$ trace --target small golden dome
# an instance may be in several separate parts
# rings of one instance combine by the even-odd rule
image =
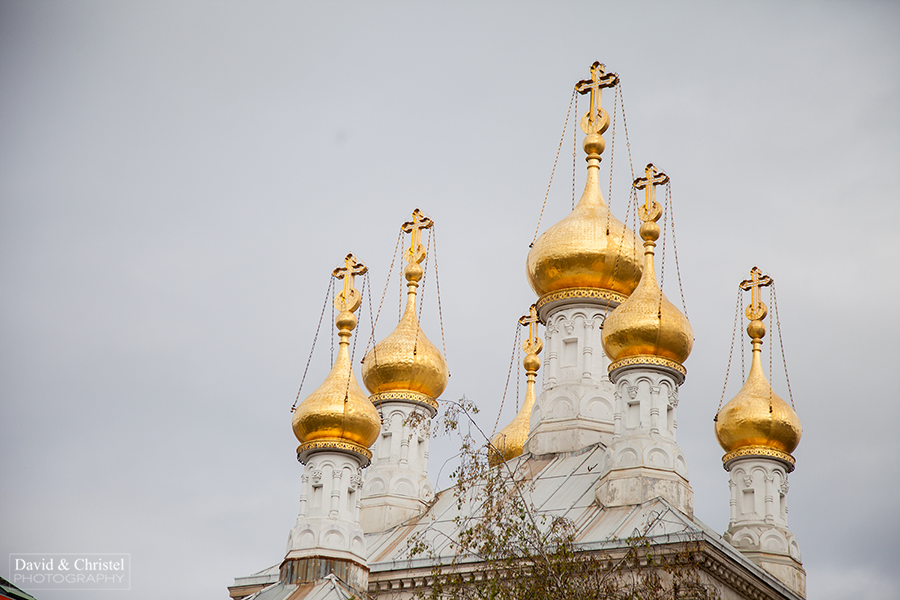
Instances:
[[[359,292],[352,287],[352,275],[349,275],[349,287],[345,284],[344,292],[334,299],[336,306],[340,312],[336,319],[340,344],[334,365],[322,384],[299,404],[294,413],[292,423],[294,434],[301,444],[297,452],[302,461],[310,450],[329,448],[350,451],[364,458],[364,467],[372,456],[368,449],[376,440],[381,427],[380,417],[375,407],[360,387],[352,370],[349,348],[349,339],[357,323],[354,311],[359,307]],[[358,270],[353,274],[362,274],[365,268],[348,254],[348,266],[351,261],[363,270]]]
[[[637,239],[632,230],[612,215],[604,201],[598,182],[599,156],[595,159],[589,158],[587,181],[582,197],[572,212],[547,230],[536,240],[528,254],[526,267],[529,284],[539,297],[564,290],[572,289],[613,291],[611,298],[620,301],[633,292],[641,277],[642,268]]]
[[[640,357],[654,357],[677,363],[671,367],[683,372],[682,365],[692,351],[693,335],[689,320],[665,296],[656,281],[654,263],[654,249],[660,231],[656,221],[661,215],[661,207],[654,201],[652,210],[648,211],[642,206],[641,215],[645,221],[639,230],[644,242],[644,252],[645,260],[643,274],[637,288],[626,301],[615,309],[606,319],[602,331],[602,341],[605,352],[612,362],[610,369],[615,369],[617,361],[629,359],[633,362],[641,362]]]
[[[715,432],[718,441],[727,454],[723,458],[724,463],[741,456],[768,456],[782,459],[792,470],[794,463],[792,453],[798,445],[802,434],[800,420],[793,408],[775,393],[765,375],[761,362],[761,347],[765,329],[762,319],[766,313],[765,304],[758,302],[761,311],[756,313],[757,318],[751,321],[747,328],[752,340],[753,347],[752,362],[747,380],[737,395],[721,409],[716,417]]]
[[[439,397],[448,383],[449,371],[442,353],[429,341],[420,327],[416,313],[417,288],[423,275],[423,269],[419,263],[425,258],[425,250],[418,241],[418,231],[434,224],[417,209],[413,214],[413,221],[404,224],[404,231],[413,233],[410,248],[407,253],[408,264],[404,273],[407,283],[407,301],[404,313],[394,331],[374,346],[364,359],[362,367],[363,382],[372,395],[372,400],[378,403],[378,396],[394,392],[413,393],[410,398],[416,400],[415,395],[425,396],[421,400],[435,408],[433,401]]]
[[[526,355],[523,360],[523,364],[527,377],[526,390],[522,406],[513,420],[492,438],[488,458],[490,466],[495,466],[521,455],[524,451],[524,445],[530,433],[530,422],[532,409],[536,398],[535,389],[536,374],[541,365],[539,355],[543,346],[543,341],[536,337],[537,325],[536,305],[532,305],[530,316],[522,317],[520,324],[529,324],[529,336],[523,344]]]

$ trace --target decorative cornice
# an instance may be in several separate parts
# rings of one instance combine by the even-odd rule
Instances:
[[[362,459],[362,467],[368,466],[373,454],[367,448],[355,443],[342,440],[318,440],[304,443],[297,447],[297,458],[299,462],[305,464],[308,457],[312,452],[322,450],[334,450],[351,454],[356,456]]]
[[[551,292],[544,295],[537,301],[536,307],[539,312],[546,305],[553,302],[570,299],[588,299],[612,301],[621,304],[628,298],[628,296],[614,291],[596,288],[570,288]]]
[[[673,371],[682,379],[678,383],[682,383],[687,371],[685,367],[678,362],[662,357],[651,355],[639,355],[624,358],[611,363],[608,367],[608,372],[612,380],[616,380],[614,372],[625,367],[640,366],[646,365],[650,366],[663,367]]]
[[[426,406],[432,409],[436,412],[439,407],[438,402],[432,398],[424,394],[411,391],[389,391],[371,395],[370,399],[376,407],[385,402],[390,401],[400,401],[409,402]]]
[[[772,448],[760,446],[752,446],[740,448],[728,453],[723,456],[723,467],[729,471],[729,462],[737,458],[750,457],[763,457],[774,458],[785,463],[789,470],[788,472],[793,471],[795,464],[795,459],[791,454]]]

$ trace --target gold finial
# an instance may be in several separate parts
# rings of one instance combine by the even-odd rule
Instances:
[[[537,308],[536,304],[532,304],[529,310],[529,314],[520,317],[519,324],[523,326],[528,326],[528,335],[526,339],[523,343],[523,350],[528,354],[537,354],[541,352],[543,345],[542,340],[538,337],[537,326],[540,321],[537,312]]]
[[[605,66],[596,60],[591,67],[591,79],[582,80],[575,84],[575,90],[583,95],[590,92],[590,105],[589,112],[582,118],[581,125],[582,131],[587,134],[603,133],[609,125],[609,115],[602,107],[602,89],[612,87],[618,84],[619,80],[617,73],[605,73]]]
[[[424,229],[429,229],[434,225],[433,220],[424,215],[420,209],[417,208],[413,211],[412,220],[404,223],[401,227],[402,231],[406,233],[411,233],[410,245],[405,254],[406,261],[411,264],[416,263],[421,263],[424,259],[426,255],[426,250],[420,242],[421,238],[421,231]]]
[[[748,319],[752,320],[762,320],[767,314],[767,308],[764,303],[760,300],[759,293],[761,287],[772,285],[773,280],[769,275],[764,275],[758,267],[754,266],[751,270],[751,278],[740,283],[740,288],[745,291],[751,290],[751,302],[748,306],[745,312]]]
[[[368,268],[351,253],[348,253],[344,260],[344,265],[335,268],[332,274],[336,279],[343,279],[343,286],[342,290],[335,298],[335,307],[340,311],[346,311],[355,312],[361,304],[361,295],[359,291],[355,289],[354,284],[355,276],[365,274]]]
[[[643,222],[651,221],[656,221],[662,216],[662,210],[660,205],[656,201],[656,186],[666,184],[670,181],[668,175],[649,162],[645,168],[645,177],[640,177],[634,180],[633,187],[638,190],[645,189],[645,205],[639,208],[639,216]]]

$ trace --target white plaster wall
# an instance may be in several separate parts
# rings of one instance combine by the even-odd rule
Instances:
[[[363,530],[368,533],[382,531],[423,513],[434,496],[434,488],[427,474],[431,418],[434,412],[414,403],[399,401],[383,402],[379,407],[383,424],[381,433],[373,446],[373,460],[366,472],[362,493],[360,520]],[[416,419],[409,419],[412,413],[417,413]]]

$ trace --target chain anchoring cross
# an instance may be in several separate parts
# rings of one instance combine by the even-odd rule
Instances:
[[[540,352],[543,346],[543,342],[538,335],[538,324],[541,320],[537,314],[536,304],[532,304],[529,310],[529,314],[520,317],[519,324],[523,326],[528,326],[528,335],[526,339],[523,343],[523,350],[527,353],[532,354],[536,354]]]
[[[767,315],[767,308],[760,298],[760,288],[774,284],[772,279],[769,275],[764,275],[758,267],[754,266],[751,270],[751,278],[740,283],[740,288],[745,291],[751,290],[751,303],[746,310],[746,316],[752,320],[761,320]]]
[[[607,120],[603,118],[602,99],[602,89],[613,87],[619,83],[618,74],[605,72],[605,66],[596,60],[591,67],[591,79],[581,80],[575,84],[575,90],[582,95],[590,93],[590,107],[586,123],[582,120],[582,130],[588,134],[601,132],[603,122]]]
[[[656,187],[670,182],[669,176],[650,162],[645,168],[645,177],[636,178],[633,183],[633,187],[638,190],[645,190],[645,205],[639,208],[639,215],[643,221],[658,220],[662,213],[661,207],[656,200]]]
[[[361,295],[359,291],[355,289],[354,284],[355,276],[360,276],[366,273],[368,268],[351,253],[348,253],[344,259],[344,265],[335,268],[332,274],[334,278],[343,280],[343,286],[342,290],[335,298],[335,305],[338,310],[343,311],[347,310],[353,312],[358,308],[361,303]]]
[[[429,229],[434,225],[433,220],[427,217],[420,209],[417,208],[413,211],[412,220],[402,224],[401,230],[406,233],[411,233],[410,245],[405,254],[406,261],[411,264],[416,263],[421,263],[424,259],[426,255],[426,250],[421,243],[421,231],[425,229]]]

